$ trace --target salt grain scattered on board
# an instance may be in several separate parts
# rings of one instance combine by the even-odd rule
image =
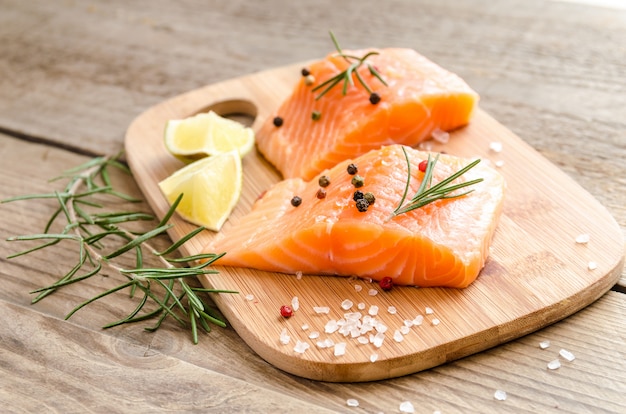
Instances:
[[[356,292],[361,292],[362,290],[362,286],[357,284],[358,285],[354,285],[354,288]]]
[[[434,310],[432,308],[428,307],[425,308],[425,312],[428,316],[429,315],[434,313]]]
[[[294,348],[294,352],[299,353],[304,353],[310,346],[308,343],[298,340]]]
[[[422,324],[423,323],[424,317],[421,315],[417,315],[413,320],[412,322],[414,326],[418,326]]]
[[[415,413],[415,410],[413,404],[409,401],[405,401],[400,404],[399,408],[401,413],[407,413],[412,414],[410,413]]]
[[[434,318],[431,322],[433,326],[436,326],[440,324],[440,320],[436,318]]]
[[[494,165],[498,168],[500,168],[504,166],[505,162],[502,160],[497,160],[499,161],[495,161]]]
[[[346,402],[347,406],[352,407],[358,407],[359,405],[359,404],[358,400],[354,399],[348,399]]]
[[[290,337],[287,332],[287,328],[283,328],[282,332],[281,330],[280,338],[279,338],[281,343],[285,345],[289,343],[290,341]]]
[[[353,302],[347,299],[341,303],[341,305],[342,309],[347,310],[348,310],[353,306]]]
[[[372,296],[376,296],[378,293],[379,292],[375,289],[370,289],[368,292],[369,295]]]
[[[313,308],[315,312],[315,313],[320,314],[328,314],[330,310],[330,308],[328,307],[315,307]]]
[[[546,348],[550,347],[550,342],[549,340],[545,340],[541,342],[540,341],[539,345],[541,349],[548,349]]]
[[[506,392],[502,390],[496,390],[494,394],[494,398],[499,401],[503,401],[506,400],[507,396]]]
[[[596,262],[592,261],[591,261],[589,262],[588,263],[588,268],[589,270],[593,270],[597,269],[598,266]]]
[[[489,149],[494,152],[499,153],[502,151],[503,147],[502,143],[500,142],[491,142],[489,146]]]
[[[341,356],[345,355],[346,351],[346,345],[348,345],[344,342],[342,342],[334,345],[334,355],[337,356]]]
[[[394,332],[393,339],[397,342],[402,342],[404,339],[404,337],[401,331],[399,330],[395,330]]]
[[[561,349],[558,354],[569,362],[573,361],[575,358],[574,354],[569,351],[565,350],[566,349]]]
[[[255,297],[251,294],[249,294],[245,296],[245,299],[249,301],[252,301],[254,298]]]
[[[372,362],[372,363],[377,361],[378,359],[378,354],[376,353],[372,353],[370,356],[370,362]]]
[[[397,310],[394,306],[389,306],[388,309],[388,313],[391,314],[396,314]]]
[[[561,364],[559,360],[557,359],[550,361],[547,365],[548,369],[553,370],[555,370],[561,367]]]
[[[297,296],[294,296],[291,301],[292,309],[294,312],[298,310],[299,308],[299,300]]]
[[[588,234],[581,234],[577,236],[575,240],[577,244],[587,244],[590,240],[590,235]]]

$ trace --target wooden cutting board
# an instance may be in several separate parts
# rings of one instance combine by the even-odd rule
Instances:
[[[491,256],[477,280],[467,289],[396,287],[390,292],[381,292],[376,282],[341,277],[288,275],[235,268],[218,268],[220,274],[200,277],[204,287],[237,290],[240,294],[217,294],[212,298],[242,339],[266,361],[287,372],[311,379],[338,382],[368,381],[395,377],[420,371],[481,351],[529,333],[562,319],[595,301],[617,282],[624,262],[624,240],[618,225],[604,207],[574,181],[503,126],[479,109],[470,125],[454,132],[447,144],[427,143],[434,150],[467,157],[478,156],[494,163],[505,177],[508,184],[503,214],[494,238]],[[169,207],[156,184],[183,165],[167,152],[162,142],[166,120],[183,118],[211,109],[222,115],[244,114],[253,119],[253,128],[258,129],[269,114],[288,94],[300,75],[301,63],[210,85],[173,98],[151,108],[136,118],[127,131],[126,140],[127,159],[141,189],[157,216],[162,217]],[[280,175],[254,151],[243,159],[244,187],[241,199],[222,231],[236,225],[260,194],[280,179]],[[324,333],[329,320],[340,320],[347,311],[368,314],[373,305],[379,307],[376,317],[388,327],[383,344],[379,347],[339,333]],[[182,247],[182,254],[198,253],[215,233],[207,231]],[[195,227],[174,216],[170,235],[175,241]],[[291,319],[280,318],[279,307],[291,303],[295,296],[300,306]],[[346,344],[345,355],[335,356],[335,347],[320,347],[316,344],[327,339]],[[399,342],[394,339],[394,332],[421,315],[424,323],[406,328]],[[310,345],[303,353],[294,351],[298,340]],[[589,243],[576,243],[577,236],[589,234]],[[330,307],[329,314],[315,313],[314,307]],[[286,345],[280,341],[282,330],[291,338]],[[499,153],[490,147],[495,141],[503,146]],[[340,305],[347,299],[354,304],[347,310]],[[590,271],[589,262],[598,266]]]

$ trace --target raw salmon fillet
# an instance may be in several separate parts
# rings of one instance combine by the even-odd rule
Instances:
[[[366,61],[372,64],[381,75],[387,86],[369,72],[366,66],[362,66],[357,70],[371,90],[379,94],[382,100],[376,104],[369,103],[369,93],[353,75],[354,85],[348,87],[344,96],[341,83],[317,100],[320,90],[312,91],[317,85],[345,70],[350,65],[344,59],[333,54],[322,60],[312,64],[307,68],[315,81],[309,86],[303,76],[292,93],[261,127],[256,136],[258,149],[282,174],[284,178],[300,177],[308,180],[323,170],[329,168],[346,159],[355,157],[382,146],[396,143],[412,146],[430,137],[434,130],[448,131],[463,126],[469,122],[479,97],[461,78],[435,64],[411,49],[390,48],[386,49],[371,49],[343,52],[360,57],[371,51],[380,53],[369,57]],[[275,117],[280,117],[284,123],[277,128],[273,122]],[[312,113],[317,110],[321,117],[317,120],[312,120]]]
[[[488,256],[490,244],[501,212],[505,183],[501,175],[482,161],[457,179],[460,183],[482,177],[484,181],[461,190],[474,189],[472,193],[456,198],[436,201],[421,208],[391,217],[401,200],[407,183],[407,162],[400,144],[371,151],[353,160],[347,160],[320,174],[328,177],[330,183],[326,188],[326,198],[317,198],[319,188],[318,177],[308,182],[299,178],[287,179],[276,184],[254,203],[251,211],[231,227],[221,232],[204,250],[212,252],[227,252],[216,264],[286,273],[321,274],[364,277],[379,280],[389,275],[399,285],[466,287],[476,279]],[[346,167],[353,162],[364,181],[360,191],[373,193],[376,201],[364,212],[358,211],[353,196],[355,188]],[[470,160],[442,154],[434,169],[432,186],[469,164]],[[411,164],[411,177],[407,200],[411,199],[417,190],[424,174],[417,165],[428,157],[427,153],[405,147]],[[301,198],[301,204],[295,208],[291,201],[295,195]]]

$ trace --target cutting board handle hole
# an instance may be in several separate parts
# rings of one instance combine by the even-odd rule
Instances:
[[[242,99],[229,99],[211,104],[196,112],[196,114],[209,112],[211,110],[223,117],[230,118],[247,126],[251,126],[254,122],[257,116],[258,112],[257,106],[253,102]]]

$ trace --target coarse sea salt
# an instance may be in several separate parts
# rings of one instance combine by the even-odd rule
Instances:
[[[341,303],[341,308],[344,310],[348,310],[353,307],[353,302],[347,299]]]
[[[313,331],[309,334],[309,338],[311,339],[315,339],[319,338],[320,334],[318,331]]]
[[[353,286],[355,287],[354,288],[356,292],[361,292],[363,288],[362,287],[362,286],[357,284]]]
[[[379,292],[375,289],[369,289],[368,294],[371,296],[376,296],[378,293]]]
[[[499,160],[494,162],[494,165],[499,168],[503,167],[505,163],[504,160]]]
[[[403,325],[399,330],[403,335],[407,335],[410,331],[410,327],[409,326]]]
[[[375,305],[371,305],[368,311],[369,315],[374,316],[376,316],[378,313],[379,307]]]
[[[494,394],[494,398],[499,401],[503,401],[506,400],[507,396],[507,394],[505,391],[501,390],[496,390]]]
[[[567,350],[563,349],[561,349],[558,354],[569,362],[573,361],[575,358],[574,354]]]
[[[359,405],[359,404],[358,400],[354,399],[347,399],[346,404],[350,407],[358,407]]]
[[[588,270],[593,270],[597,269],[598,265],[597,263],[593,261],[589,261],[588,264]]]
[[[299,300],[297,296],[294,296],[291,301],[292,309],[294,312],[298,310],[299,308]]]
[[[417,315],[413,320],[412,322],[414,326],[419,326],[423,323],[424,317],[421,315]]]
[[[405,401],[401,403],[399,407],[400,412],[404,413],[408,413],[410,414],[415,413],[415,410],[413,404],[409,401]]]
[[[358,302],[357,308],[360,310],[364,310],[366,306],[366,304],[362,302],[360,302],[359,304]]]
[[[404,337],[401,331],[399,330],[395,330],[394,333],[393,337],[394,341],[398,342],[402,342],[404,339]]]
[[[434,313],[434,310],[432,308],[428,307],[425,308],[425,312],[428,316],[429,315]]]
[[[378,359],[378,354],[376,353],[372,353],[370,356],[370,362],[372,362],[372,363],[377,361]]]
[[[550,347],[550,341],[548,340],[544,340],[539,343],[539,347],[542,349],[546,349]]]
[[[494,152],[499,153],[502,151],[503,147],[502,143],[500,142],[491,142],[489,146],[489,149]]]
[[[557,359],[551,361],[547,364],[547,368],[551,370],[555,370],[561,367],[561,364],[559,360]]]
[[[436,326],[440,324],[440,320],[438,318],[434,318],[431,322],[433,326]]]
[[[329,320],[326,324],[324,330],[325,328],[325,333],[329,333],[330,334],[336,332],[339,328],[339,326],[338,321],[334,320]]]
[[[310,346],[308,343],[298,340],[294,348],[294,352],[303,354]]]
[[[328,348],[333,346],[334,344],[334,343],[331,339],[327,338],[326,339],[322,341],[318,341],[316,344],[318,348]]]
[[[282,329],[279,339],[281,343],[285,345],[289,343],[290,341],[290,337],[287,332],[287,329],[285,328]]]
[[[341,356],[345,355],[346,351],[346,346],[348,345],[344,342],[340,342],[342,343],[336,343],[334,346],[334,355],[337,356]]]
[[[396,314],[397,312],[397,310],[395,306],[389,306],[387,310],[389,314]]]
[[[578,244],[587,244],[590,240],[590,235],[588,234],[581,234],[576,237],[575,242]]]
[[[245,296],[245,299],[249,301],[252,301],[254,298],[255,297],[251,294],[249,294]]]
[[[315,313],[320,314],[328,314],[330,310],[330,308],[328,307],[314,307],[313,309]]]
[[[302,278],[303,274],[303,272],[302,271],[298,271],[297,270],[296,275],[297,280],[300,280]]]

